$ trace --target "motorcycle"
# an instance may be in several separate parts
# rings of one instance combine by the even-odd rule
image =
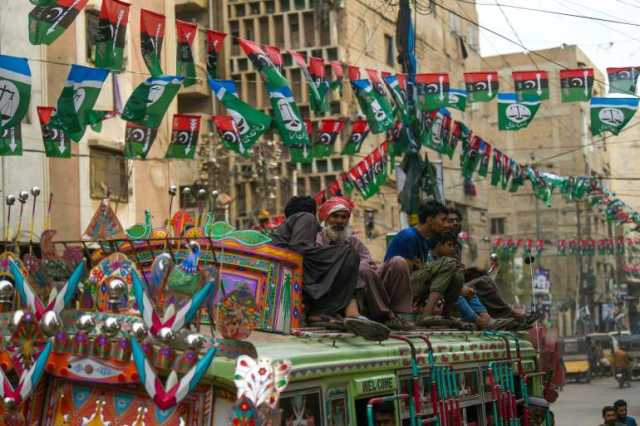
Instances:
[[[631,385],[631,378],[627,369],[617,368],[615,372],[615,378],[618,383],[620,388],[622,388],[626,385],[630,387]]]

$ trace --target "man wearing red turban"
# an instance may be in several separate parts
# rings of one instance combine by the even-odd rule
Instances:
[[[370,252],[364,243],[354,235],[349,224],[351,215],[354,205],[352,201],[342,197],[333,197],[320,206],[318,216],[324,227],[318,234],[316,242],[320,246],[326,246],[346,243],[352,246],[360,258],[358,287],[361,291],[357,293],[360,304],[366,315],[373,320],[383,322],[390,328],[398,330],[408,330],[414,327],[405,317],[410,317],[412,310],[412,297],[409,277],[410,273],[406,262],[400,257],[390,259],[382,265],[378,265],[373,259]]]

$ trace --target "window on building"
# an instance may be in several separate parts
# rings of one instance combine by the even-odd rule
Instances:
[[[338,52],[336,48],[329,48],[331,49],[327,49],[327,60],[337,60],[338,58]]]
[[[237,211],[236,212],[238,216],[245,216],[247,212],[246,199],[246,183],[241,183],[236,186],[236,197],[235,202]]]
[[[112,200],[123,202],[127,202],[129,193],[128,188],[128,179],[127,162],[122,152],[98,147],[90,147],[90,193],[92,198],[99,199],[104,199],[109,195]]]
[[[324,46],[331,45],[331,23],[330,16],[331,15],[327,14],[321,18],[320,23],[320,44]]]
[[[245,32],[244,30],[245,37],[246,39],[251,40],[256,40],[255,26],[254,23],[255,21],[252,19],[245,19],[244,22]]]
[[[295,99],[302,99],[302,78],[301,69],[295,68],[290,70],[290,81]]]
[[[384,35],[385,45],[385,52],[386,52],[385,56],[386,64],[390,66],[394,66],[395,62],[395,46],[393,36],[386,34]]]
[[[303,43],[305,47],[311,47],[316,44],[315,37],[315,17],[313,12],[308,12],[303,14],[304,36],[304,41]]]
[[[290,8],[290,0],[280,0],[280,10],[283,11],[288,11]]]
[[[270,14],[275,12],[275,4],[273,0],[268,0],[270,1],[266,1],[265,4],[266,13],[268,13]]]
[[[235,38],[240,37],[239,26],[239,22],[237,21],[230,21],[229,24],[229,30],[231,34],[232,39],[237,39]],[[233,44],[232,42],[232,50],[231,54],[234,55],[239,55],[240,53],[240,49],[239,44],[234,42]]]
[[[249,8],[250,6],[250,12],[252,15],[256,15],[260,14],[260,2],[252,2],[254,3],[250,3]]]
[[[247,100],[253,107],[257,106],[258,99],[257,88],[257,73],[245,73],[247,92]]]
[[[259,20],[260,36],[260,40],[262,44],[270,44],[269,27],[268,17],[261,17]]]
[[[491,218],[491,234],[494,235],[501,235],[505,233],[505,218]]]
[[[95,51],[96,41],[98,37],[99,25],[99,11],[92,9],[87,9],[85,13],[86,31],[85,43],[86,49],[86,61],[92,64],[95,64]]]
[[[310,177],[310,188],[311,194],[315,194],[319,192],[322,188],[321,182],[321,178],[318,176],[313,176],[315,177]]]
[[[324,173],[328,171],[328,160],[324,159],[317,159],[316,162],[316,168],[318,173]]]
[[[246,58],[239,58],[237,61],[239,71],[244,71],[248,70],[248,59]]]
[[[278,46],[283,46],[284,44],[284,31],[283,16],[279,15],[281,16],[276,16],[272,19],[274,20],[275,44]]]
[[[341,114],[341,102],[339,101],[332,101],[330,104],[330,113],[333,114],[337,115]]]
[[[331,159],[331,168],[333,172],[342,171],[343,169],[343,159],[341,158],[335,158]]]
[[[245,16],[246,13],[245,6],[244,4],[239,4],[235,6],[235,13],[236,17],[241,17]]]
[[[448,21],[449,31],[454,33],[456,34],[460,34],[460,20],[458,16],[452,12],[449,12],[449,17]]]
[[[294,0],[295,6],[296,9],[299,10],[305,9],[306,5],[306,0]]]
[[[297,14],[293,14],[288,16],[289,22],[289,28],[291,48],[296,49],[300,47],[300,27],[299,18]]]

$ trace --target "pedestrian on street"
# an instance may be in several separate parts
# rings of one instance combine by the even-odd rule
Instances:
[[[605,406],[602,410],[602,415],[604,422],[599,426],[623,426],[623,424],[618,421],[616,408],[612,406]]]
[[[628,426],[637,426],[637,423],[634,417],[627,415],[627,404],[625,400],[619,399],[614,403],[614,407],[616,411],[617,417],[618,422],[623,425]]]

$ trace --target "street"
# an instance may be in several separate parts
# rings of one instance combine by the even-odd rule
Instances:
[[[589,384],[568,384],[560,394],[558,401],[552,407],[558,425],[565,426],[584,426],[599,425],[601,421],[601,408],[606,405],[613,405],[614,400],[623,399],[627,401],[630,415],[640,418],[640,382],[634,381],[631,387],[619,388],[617,382],[612,378],[599,378],[594,380]]]

